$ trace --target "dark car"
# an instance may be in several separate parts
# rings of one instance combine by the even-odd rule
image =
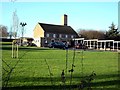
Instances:
[[[48,44],[48,47],[51,48],[55,48],[66,49],[67,48],[66,45],[62,42],[52,42]]]

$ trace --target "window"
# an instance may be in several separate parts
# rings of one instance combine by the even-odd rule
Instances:
[[[48,37],[49,37],[49,34],[45,35]]]
[[[63,34],[62,37],[65,38],[65,34]]]
[[[74,38],[74,35],[71,35],[71,38]]]
[[[67,38],[68,38],[68,35],[64,36]]]
[[[45,44],[49,43],[47,42],[49,41],[45,40]]]
[[[59,34],[56,34],[56,38],[59,38]]]
[[[56,36],[56,34],[53,34],[54,39]]]
[[[53,37],[53,34],[51,33],[49,33],[49,37]]]
[[[59,38],[62,38],[62,36],[63,35],[59,34]]]
[[[53,35],[52,32],[51,34],[50,32],[49,37],[51,37],[52,39]]]

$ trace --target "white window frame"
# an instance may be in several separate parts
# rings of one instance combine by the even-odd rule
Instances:
[[[74,35],[71,35],[71,38],[74,38]]]
[[[68,38],[68,35],[65,35],[66,38]]]
[[[59,34],[59,38],[62,38],[62,34]]]
[[[53,37],[56,38],[56,34],[53,34]]]
[[[47,37],[51,36],[47,33],[46,36]]]

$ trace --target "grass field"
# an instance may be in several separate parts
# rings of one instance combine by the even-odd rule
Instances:
[[[47,48],[27,47],[19,47],[19,59],[15,59],[11,58],[11,47],[10,43],[2,43],[2,60],[5,62],[2,62],[3,85],[4,85],[7,74],[7,70],[8,72],[10,70],[8,66],[6,65],[9,65],[11,69],[12,68],[14,67],[10,76],[7,87],[19,87],[17,88],[23,87],[21,88],[27,87],[34,88],[38,88],[42,87],[43,88],[51,86],[53,86],[56,88],[61,85],[62,85],[61,78],[61,74],[62,70],[66,70],[66,50],[52,49]],[[99,51],[86,51],[76,50],[75,53],[74,65],[75,65],[73,74],[72,83],[73,87],[75,85],[79,85],[82,77],[89,75],[94,71],[97,74],[92,82],[92,87],[95,88],[117,88],[119,83],[118,76],[118,54],[117,52]],[[68,50],[68,69],[69,71],[72,67],[74,51],[72,50]],[[66,86],[68,85],[69,87],[70,83],[70,77],[71,73],[69,72],[67,72],[66,79]],[[51,76],[49,70],[50,68],[51,74],[52,72]],[[49,69],[48,68],[48,64],[49,65]],[[46,63],[47,60],[47,65]],[[53,89],[56,90],[58,89]]]

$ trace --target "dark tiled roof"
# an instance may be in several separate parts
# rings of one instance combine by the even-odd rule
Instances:
[[[77,35],[78,36],[76,32],[69,26],[59,25],[47,24],[43,23],[39,23],[39,25],[43,28],[45,32],[51,33],[55,33],[66,34]]]

